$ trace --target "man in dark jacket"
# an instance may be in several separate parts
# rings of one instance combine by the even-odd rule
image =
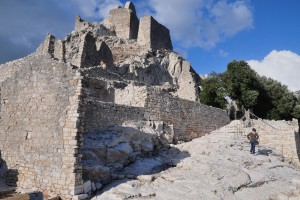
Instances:
[[[250,152],[252,154],[256,153],[255,152],[255,146],[257,143],[257,141],[259,137],[258,133],[257,133],[255,128],[252,128],[252,132],[250,132],[247,136],[248,140],[250,140],[251,147]]]

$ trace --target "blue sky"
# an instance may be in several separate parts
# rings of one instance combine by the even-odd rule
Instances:
[[[213,71],[222,72],[226,70],[226,65],[234,59],[247,61],[259,74],[271,77],[289,86],[292,91],[300,90],[300,20],[300,0],[153,0],[143,1],[133,0],[139,17],[150,14],[154,16],[158,21],[170,29],[174,50],[178,52],[191,62],[193,67],[198,73],[207,74]],[[0,0],[0,63],[22,57],[34,51],[42,41],[48,31],[61,39],[73,30],[76,15],[80,15],[84,20],[100,22],[107,15],[109,10],[119,4],[124,5],[125,1],[118,0]]]

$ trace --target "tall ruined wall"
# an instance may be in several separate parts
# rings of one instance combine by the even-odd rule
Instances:
[[[80,90],[80,75],[73,72],[71,67],[63,63],[51,60],[43,56],[28,58],[19,69],[10,77],[0,84],[1,91],[0,134],[0,149],[3,159],[6,163],[8,168],[16,171],[17,185],[20,191],[28,192],[37,191],[42,191],[49,194],[50,193],[59,194],[63,197],[69,197],[82,188],[82,181],[80,173],[80,165],[76,160],[80,161],[78,151],[78,127],[76,123],[78,119],[78,110]]]
[[[289,121],[281,121],[259,120],[253,120],[253,125],[257,130],[259,134],[260,138],[260,143],[268,146],[276,150],[276,153],[282,154],[284,158],[291,161],[296,165],[300,166],[300,147],[299,128],[297,120]],[[251,128],[246,131],[246,134],[250,132]]]
[[[138,38],[137,40],[139,44],[148,48],[160,49],[161,48],[168,49],[172,50],[173,49],[169,30],[165,27],[159,23],[151,16],[145,16],[140,19],[139,31],[138,34]]]
[[[183,99],[185,99],[193,101],[199,101],[199,95],[200,90],[199,87],[201,78],[200,77],[194,70],[189,62],[185,60],[177,54],[172,52],[168,55],[169,59],[168,65],[167,69],[171,76],[172,76],[174,85],[180,86],[176,89],[175,95]]]
[[[102,65],[105,68],[110,68],[113,64],[113,57],[112,53],[110,49],[106,44],[106,43],[102,41],[97,44],[92,32],[86,32],[88,33],[75,35],[74,38],[77,43],[77,47],[70,39],[64,40],[56,40],[54,36],[50,34],[47,35],[44,42],[40,46],[37,51],[38,54],[50,56],[50,57],[60,61],[70,63],[77,67],[89,67]],[[76,46],[74,49],[74,44]]]
[[[132,39],[137,39],[139,23],[134,6],[132,3],[127,3],[125,7],[126,8],[119,7],[112,9],[109,13],[109,17],[104,21],[104,25],[110,29],[115,31],[117,36],[121,38]]]
[[[20,68],[21,68],[25,61],[25,58],[22,58],[20,59],[5,63],[5,64],[0,65],[0,83],[4,81],[5,79],[10,77]]]

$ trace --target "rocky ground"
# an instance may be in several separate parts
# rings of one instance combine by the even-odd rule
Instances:
[[[131,173],[136,175],[136,179],[122,179],[114,182],[106,187],[92,199],[94,200],[143,199],[157,199],[162,200],[191,199],[217,199],[232,200],[236,199],[247,200],[287,199],[300,200],[300,170],[296,168],[288,162],[283,160],[282,156],[276,154],[269,148],[265,146],[259,146],[255,155],[249,153],[250,146],[246,139],[242,134],[228,135],[228,133],[215,132],[213,134],[196,139],[190,142],[175,145],[170,149],[159,156],[155,158],[144,159],[136,164],[127,168]],[[157,166],[159,168],[162,160],[170,166],[174,166],[158,173],[148,174]]]
[[[124,170],[127,178],[115,180],[110,184],[106,186],[91,199],[94,200],[140,200],[144,199],[163,200],[180,200],[184,199],[195,200],[258,200],[300,200],[300,170],[287,161],[284,160],[282,156],[275,153],[268,146],[257,146],[257,154],[249,154],[250,146],[246,138],[244,133],[234,131],[234,124],[238,122],[232,122],[231,124],[206,136],[196,139],[190,142],[174,145],[170,148],[161,152],[155,157],[143,158],[128,166]],[[0,199],[29,199],[29,195],[22,195],[14,193],[3,193],[7,188],[1,177],[0,182]]]

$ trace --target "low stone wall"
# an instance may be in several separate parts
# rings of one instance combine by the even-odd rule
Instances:
[[[260,138],[260,143],[269,146],[273,149],[275,149],[276,153],[282,154],[285,159],[292,161],[296,165],[300,166],[300,162],[299,157],[300,149],[299,128],[297,120],[289,121],[280,121],[260,120],[253,120],[253,125],[257,130],[259,134]],[[249,127],[248,132],[252,131]]]
[[[0,84],[1,91],[0,136],[0,148],[2,156],[6,163],[9,170],[14,171],[14,179],[19,191],[24,192],[42,191],[46,194],[58,194],[65,198],[69,198],[76,193],[77,185],[82,184],[79,160],[80,156],[77,149],[80,144],[80,138],[78,138],[78,127],[77,123],[78,115],[79,96],[81,92],[80,83],[80,74],[74,72],[69,65],[43,57],[27,58],[26,62],[10,77]]]
[[[128,121],[136,121],[143,120],[144,116],[144,109],[142,108],[123,105],[118,105],[113,103],[100,101],[94,98],[86,98],[84,101],[84,115],[83,121],[84,119],[84,132],[90,132],[95,131],[112,126],[120,126],[124,123]]]
[[[225,110],[220,109],[204,105],[194,101],[185,100],[180,98],[174,97],[167,92],[162,91],[158,88],[149,88],[147,97],[146,101],[145,110],[146,119],[153,121],[163,121],[168,124],[173,124],[174,128],[174,135],[175,143],[179,140],[188,141],[198,137],[202,136],[227,124],[230,122],[229,118]]]

